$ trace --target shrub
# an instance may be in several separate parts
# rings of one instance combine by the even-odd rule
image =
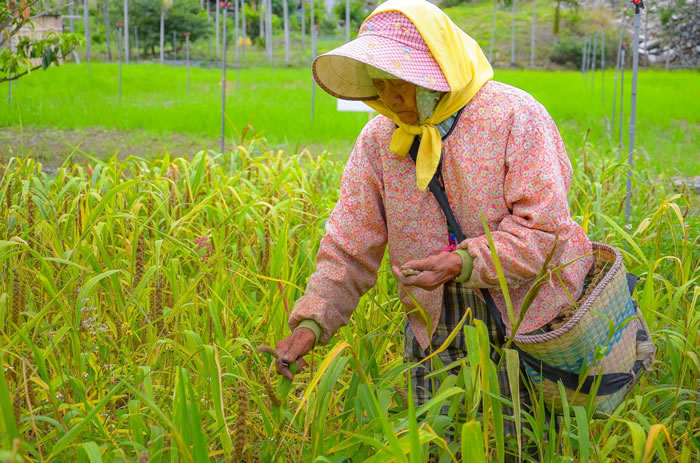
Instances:
[[[584,41],[579,37],[565,37],[558,41],[552,50],[549,57],[552,62],[560,65],[569,66],[575,68],[580,68],[582,61]]]

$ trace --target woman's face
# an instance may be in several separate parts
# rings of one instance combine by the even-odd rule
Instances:
[[[399,79],[373,79],[378,95],[383,104],[398,116],[401,121],[406,124],[414,124],[419,121],[419,117],[416,102],[416,85]]]

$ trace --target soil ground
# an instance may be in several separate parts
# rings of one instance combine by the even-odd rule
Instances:
[[[0,160],[15,156],[21,157],[30,155],[39,160],[45,169],[51,170],[61,165],[72,153],[77,161],[86,154],[99,159],[106,159],[115,154],[121,159],[131,156],[150,158],[161,155],[167,151],[171,157],[191,157],[199,151],[210,148],[219,150],[220,140],[202,135],[175,133],[159,133],[142,130],[122,130],[93,127],[77,129],[60,129],[41,127],[1,127],[0,132]],[[336,142],[335,144],[313,144],[296,147],[300,150],[307,149],[313,153],[319,153],[325,149],[341,155],[347,155],[352,147],[350,142],[346,145]],[[226,145],[229,150],[234,141],[228,140]]]
[[[219,147],[219,140],[191,134],[164,133],[160,134],[143,131],[126,131],[96,127],[66,130],[41,127],[5,127],[0,129],[0,158],[5,158],[30,154],[40,160],[44,167],[49,169],[57,167],[72,153],[78,155],[85,153],[100,159],[105,159],[117,153],[120,159],[130,156],[145,157],[153,157],[168,151],[172,157],[184,156],[189,157],[203,149]]]

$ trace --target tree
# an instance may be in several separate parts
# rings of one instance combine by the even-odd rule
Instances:
[[[555,12],[553,20],[553,34],[555,37],[555,43],[558,42],[560,29],[562,4],[566,4],[572,6],[577,10],[579,5],[578,0],[556,0]]]
[[[350,14],[351,32],[356,33],[364,20],[370,12],[367,8],[366,2],[354,0],[350,2]],[[334,14],[338,20],[345,22],[346,14],[346,0],[342,0],[337,2],[333,10]]]
[[[15,80],[39,68],[46,70],[50,65],[59,65],[61,60],[69,54],[76,48],[84,43],[84,39],[78,34],[51,32],[41,39],[34,39],[21,35],[20,30],[24,27],[31,27],[33,14],[37,13],[40,0],[10,0],[5,2],[0,2],[0,49],[0,82]],[[41,62],[37,63],[38,58]]]
[[[199,0],[174,0],[168,9],[164,24],[164,37],[172,37],[172,33],[176,31],[177,37],[184,41],[183,32],[190,32],[190,41],[209,37],[209,30],[206,15],[206,11],[201,9]],[[163,0],[131,0],[130,5],[131,26],[138,26],[139,36],[139,46],[145,49],[151,49],[152,56],[156,55],[155,49],[160,43],[160,19],[164,4]]]

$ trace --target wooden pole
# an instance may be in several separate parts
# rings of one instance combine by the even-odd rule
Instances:
[[[138,27],[136,26],[134,26],[134,37],[135,41],[136,57],[136,61],[138,62],[140,58],[140,53],[138,37]]]
[[[216,53],[217,57],[221,57],[220,50],[220,2],[218,1],[216,2],[215,21],[215,31]]]
[[[535,57],[535,51],[536,19],[536,0],[533,0],[533,8],[531,26],[531,40],[530,47],[531,45],[530,56],[530,68],[534,70],[535,64],[534,65]]]
[[[618,75],[620,68],[620,64],[623,33],[623,27],[621,22],[620,28],[619,39],[617,50],[616,63],[616,69],[614,81],[614,86],[611,119],[610,128],[611,133],[614,129],[616,119],[615,121],[616,100],[618,79]]]
[[[69,8],[69,17],[70,15],[69,24],[69,29],[71,33],[75,33],[74,21],[73,16],[74,18],[74,0],[69,0],[68,6]],[[73,50],[72,54],[76,63],[79,64],[81,63],[79,56],[76,50]]]
[[[265,42],[266,44],[267,58],[270,63],[273,61],[272,26],[272,0],[267,0],[266,17],[266,38]]]
[[[69,0],[68,6],[69,12],[69,29],[71,33],[75,33],[74,20],[74,0]]]
[[[208,29],[211,29],[210,7],[210,2],[207,0],[206,5],[206,9],[207,23]],[[211,47],[212,49],[211,42],[211,34],[208,34],[207,42],[208,48],[208,54],[211,54]]]
[[[495,29],[497,9],[497,0],[493,0],[493,9],[491,29],[490,45],[489,54],[489,61],[492,66],[494,62],[493,57],[495,37]]]
[[[241,0],[241,14],[243,45],[242,50],[242,54],[244,61],[247,57],[247,30],[245,9],[245,0]]]
[[[312,0],[310,3],[310,21],[311,43],[311,53],[312,63],[315,58],[316,46],[315,42],[316,38],[315,28],[314,9],[314,5]],[[311,97],[311,121],[315,120],[314,119],[315,105],[315,82],[312,74],[311,79],[312,90]]]
[[[591,81],[590,79],[591,90],[593,90],[594,86],[595,71],[596,67],[597,47],[597,40],[598,34],[594,32],[593,37],[593,45],[591,59]]]
[[[511,0],[512,4],[512,11],[511,34],[511,67],[515,67],[515,31],[516,13],[517,9],[516,4],[516,0]]]
[[[239,14],[239,0],[234,0],[234,59],[237,64],[239,61],[239,22],[240,17]]]
[[[89,15],[88,0],[84,0],[84,6],[83,10],[84,16],[84,35],[86,42],[86,59],[88,66],[88,72],[90,72],[90,60],[91,62],[90,53],[91,41],[89,27]]]
[[[305,8],[305,4],[306,0],[301,0],[301,43],[302,53],[305,49],[305,34],[306,25]]]
[[[221,2],[221,6],[223,10],[223,42],[222,46],[223,50],[222,57],[222,79],[221,83],[222,89],[222,104],[221,127],[221,134],[220,149],[221,153],[224,153],[225,145],[225,135],[226,117],[225,113],[226,105],[226,46],[227,42],[226,37],[226,17],[227,7],[232,4],[229,2]]]
[[[119,80],[118,89],[118,102],[121,103],[122,93],[122,30],[123,24],[118,22],[117,26],[118,32],[119,38],[118,36],[119,52],[118,56],[119,60],[119,64],[118,69],[119,69],[118,76],[118,82]]]
[[[289,18],[289,14],[287,0],[282,0],[283,8],[284,31],[285,49],[285,62],[289,67],[290,63],[290,39]]]
[[[112,57],[111,54],[111,37],[110,22],[111,24],[110,17],[110,0],[106,0],[105,5],[104,12],[105,30],[105,34],[107,49],[107,60],[111,62]]]
[[[264,13],[263,13],[266,8],[266,0],[258,0],[259,20],[259,38],[264,40],[265,36],[265,26]]]
[[[601,37],[601,85],[602,101],[603,105],[605,101],[605,91],[604,87],[605,79],[605,42],[604,25],[605,24],[601,23],[601,33],[600,31]]]
[[[624,119],[624,77],[625,65],[626,43],[623,41],[621,51],[621,61],[620,66],[621,76],[620,99],[620,113],[619,142],[619,146],[620,156],[622,156],[623,150],[623,141]]]
[[[185,45],[186,49],[186,59],[187,79],[187,93],[189,96],[190,90],[190,55],[189,38],[190,34],[191,33],[187,32],[183,35],[185,35],[186,43]]]
[[[635,4],[634,25],[633,48],[633,68],[631,96],[631,106],[630,117],[628,159],[628,170],[625,212],[626,223],[629,223],[631,211],[631,182],[632,170],[634,163],[633,154],[634,156],[634,146],[636,131],[636,111],[637,85],[639,53],[640,16],[641,10],[644,6],[641,0]]]
[[[165,7],[161,6],[160,30],[160,63],[164,65],[164,54],[165,42],[164,34],[165,12]]]
[[[124,34],[124,50],[125,64],[129,64],[130,55],[129,42],[129,28],[128,5],[128,0],[124,0],[124,24],[123,28]]]
[[[345,16],[346,28],[346,42],[350,42],[350,0],[346,0]]]

